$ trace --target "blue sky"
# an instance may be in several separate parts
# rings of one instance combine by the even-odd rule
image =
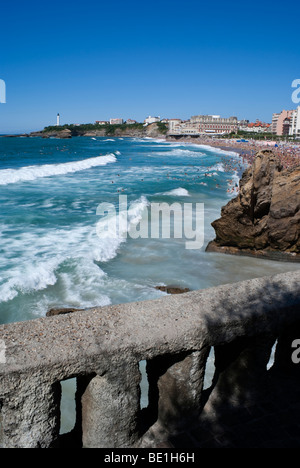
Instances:
[[[297,107],[291,100],[291,82],[300,77],[299,2],[273,2],[266,0],[260,4],[234,1],[225,2],[217,0],[213,2],[168,0],[138,1],[62,1],[40,2],[28,0],[1,3],[1,29],[0,78],[6,81],[6,104],[0,104],[0,133],[11,133],[33,131],[55,123],[57,111],[61,116],[61,123],[88,123],[113,117],[131,118],[142,122],[148,115],[187,119],[194,114],[222,114],[225,118],[233,115],[251,120],[259,119],[270,122],[273,112]]]

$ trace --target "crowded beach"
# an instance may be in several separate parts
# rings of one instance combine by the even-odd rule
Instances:
[[[300,165],[300,142],[292,142],[264,140],[244,139],[229,139],[202,136],[204,137],[194,138],[191,137],[180,139],[182,141],[194,144],[205,145],[218,148],[227,151],[233,151],[240,154],[244,164],[251,165],[257,152],[263,149],[270,149],[275,154],[279,156],[284,168],[291,168]]]

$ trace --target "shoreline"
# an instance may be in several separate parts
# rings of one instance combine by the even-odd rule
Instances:
[[[262,141],[249,139],[248,142],[237,141],[236,139],[225,139],[197,138],[189,137],[176,139],[168,136],[165,141],[174,142],[182,142],[187,144],[204,145],[213,148],[217,148],[226,152],[233,152],[238,154],[242,158],[244,163],[250,166],[252,164],[257,152],[261,150],[269,150],[279,157],[285,169],[295,167],[300,165],[300,143],[282,142],[278,143],[267,140]]]

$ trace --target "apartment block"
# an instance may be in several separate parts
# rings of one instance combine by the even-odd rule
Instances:
[[[287,134],[289,134],[289,130],[286,134],[287,119],[291,119],[293,115],[294,111],[295,110],[284,110],[279,113],[273,113],[272,117],[271,130],[272,133],[277,135],[280,136]]]
[[[300,106],[298,106],[292,113],[291,117],[289,119],[289,135],[292,136],[300,138]]]

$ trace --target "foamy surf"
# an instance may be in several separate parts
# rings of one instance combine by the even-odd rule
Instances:
[[[161,195],[176,196],[186,197],[190,196],[189,191],[184,188],[180,187],[176,189],[175,189],[165,192],[161,193]]]
[[[207,151],[214,152],[212,153],[218,154],[230,156],[240,158],[240,154],[237,152],[231,151],[208,145],[192,145],[201,148]]]
[[[126,208],[117,215],[112,214],[110,217],[105,217],[99,220],[96,227],[98,238],[97,245],[93,253],[94,259],[98,262],[107,262],[115,258],[122,243],[126,242],[127,236],[131,229],[141,221],[145,208],[150,204],[145,196],[141,196],[140,198],[134,201],[129,206],[127,211]]]
[[[106,154],[108,155],[76,161],[58,164],[51,164],[31,166],[26,166],[19,169],[5,169],[0,171],[0,185],[5,185],[28,181],[32,181],[41,178],[64,175],[93,168],[99,166],[104,166],[110,163],[116,162],[116,156],[113,154]]]
[[[168,151],[162,152],[156,152],[155,154],[159,156],[164,156],[183,157],[192,157],[190,156],[197,157],[204,156],[204,153],[200,151],[196,151],[192,149],[186,149],[178,148],[174,145],[170,151],[168,147],[166,147]]]

